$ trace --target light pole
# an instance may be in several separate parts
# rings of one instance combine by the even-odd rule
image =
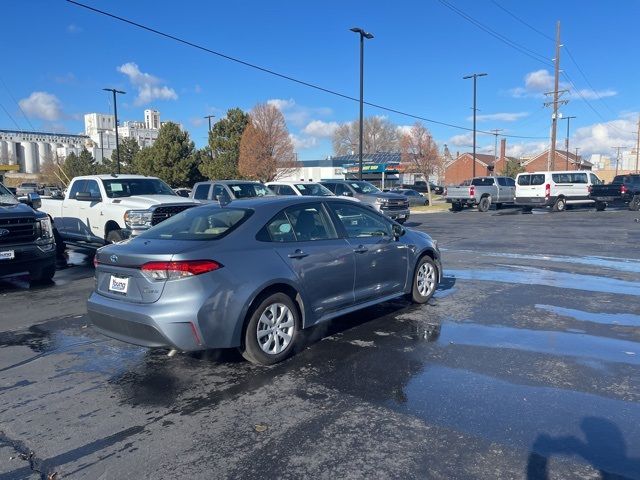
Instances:
[[[103,88],[104,91],[112,92],[113,96],[114,114],[115,126],[116,148],[117,170],[117,174],[120,174],[120,159],[119,152],[118,129],[117,105],[116,94],[125,94],[126,92],[111,88]]]
[[[209,144],[210,134],[212,129],[211,120],[211,119],[215,117],[215,115],[209,115],[202,117],[208,119],[208,127],[209,125],[208,134],[209,132],[208,138],[208,142]],[[213,159],[213,153],[211,147],[210,149],[210,154],[212,161]]]
[[[561,120],[567,120],[567,132],[565,144],[566,150],[566,170],[569,170],[569,146],[570,124],[570,120],[576,118],[576,116],[570,116],[566,117],[562,117]],[[577,159],[576,157],[576,161],[577,163]]]
[[[363,160],[363,89],[364,85],[363,81],[364,67],[364,39],[370,39],[374,38],[373,34],[369,33],[358,27],[350,28],[351,31],[359,34],[360,38],[360,88],[359,111],[359,180],[362,180]]]
[[[487,76],[487,73],[475,73],[463,77],[463,79],[468,79],[473,78],[473,142],[472,173],[472,177],[475,177],[476,153],[476,114],[477,84],[477,77]]]

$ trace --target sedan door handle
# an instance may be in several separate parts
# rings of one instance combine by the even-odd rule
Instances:
[[[292,259],[296,259],[303,258],[309,255],[309,254],[306,253],[299,249],[298,249],[293,253],[288,254],[288,257]]]
[[[368,252],[368,248],[367,248],[362,245],[361,245],[354,249],[355,254],[356,253],[364,253]]]

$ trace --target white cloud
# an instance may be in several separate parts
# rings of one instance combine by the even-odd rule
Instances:
[[[296,104],[293,98],[289,99],[271,99],[267,101],[267,104],[274,106],[280,110],[283,111],[287,110],[295,106]]]
[[[328,138],[332,137],[334,133],[339,126],[339,125],[336,121],[329,122],[325,122],[321,120],[313,120],[307,124],[307,125],[302,131],[308,135],[313,137]]]
[[[516,98],[529,97],[533,97],[540,98],[544,97],[544,93],[553,91],[554,87],[554,78],[550,72],[545,69],[541,69],[526,74],[524,79],[525,81],[524,87],[517,87],[510,90],[511,95]],[[573,100],[577,100],[584,99],[589,100],[609,97],[617,95],[618,92],[610,88],[602,90],[584,89],[577,91],[570,82],[559,81],[559,90],[569,90],[568,96],[563,97]]]
[[[501,113],[479,115],[476,116],[477,121],[481,122],[486,121],[492,121],[513,122],[521,119],[528,116],[530,114],[527,112],[503,112]],[[470,116],[466,119],[470,121],[474,118]]]
[[[311,148],[317,146],[318,142],[317,138],[313,137],[302,137],[294,134],[290,134],[290,138],[293,144],[294,150],[302,150]]]
[[[470,131],[469,133],[461,134],[451,137],[447,143],[448,145],[459,146],[459,147],[464,146],[470,146],[473,142],[473,135]]]
[[[607,122],[594,124],[578,128],[575,132],[570,141],[572,147],[578,147],[581,149],[580,154],[586,155],[596,153],[611,155],[613,146],[626,146],[631,147],[636,145],[636,135],[638,113],[630,115],[625,115],[618,119]]]
[[[55,95],[45,92],[34,92],[28,97],[19,101],[20,108],[24,111],[27,116],[49,121],[55,121],[62,117],[63,114],[60,100]]]
[[[399,135],[408,135],[410,134],[413,127],[412,125],[401,125],[397,127],[397,131]]]
[[[138,94],[134,101],[134,105],[139,106],[149,103],[156,99],[165,100],[176,100],[178,97],[175,90],[165,85],[161,86],[162,80],[148,73],[141,72],[137,64],[132,62],[129,62],[117,67],[117,71],[127,76],[131,84],[137,88]]]

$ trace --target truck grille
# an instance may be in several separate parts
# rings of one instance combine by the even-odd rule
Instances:
[[[404,200],[390,200],[390,201],[381,205],[381,209],[385,211],[392,211],[405,210],[409,208],[409,204],[408,201]]]
[[[21,243],[30,243],[36,239],[36,222],[35,218],[28,218],[10,218],[0,219],[0,230],[5,230],[10,233],[1,235],[0,236],[0,244]]]
[[[160,206],[155,208],[153,211],[152,220],[152,225],[154,226],[171,217],[185,210],[196,205],[193,204],[184,204],[182,205]]]

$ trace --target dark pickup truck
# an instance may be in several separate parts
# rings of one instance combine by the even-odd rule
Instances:
[[[35,193],[28,193],[26,198],[19,202],[4,185],[0,184],[0,277],[25,272],[29,272],[31,282],[46,282],[51,280],[55,274],[56,262],[56,246],[51,218],[44,213],[36,210],[40,203],[40,197]]]
[[[592,185],[589,197],[594,200],[597,212],[605,210],[608,205],[628,205],[629,209],[635,211],[640,210],[640,174],[627,174],[615,176],[611,184]]]

